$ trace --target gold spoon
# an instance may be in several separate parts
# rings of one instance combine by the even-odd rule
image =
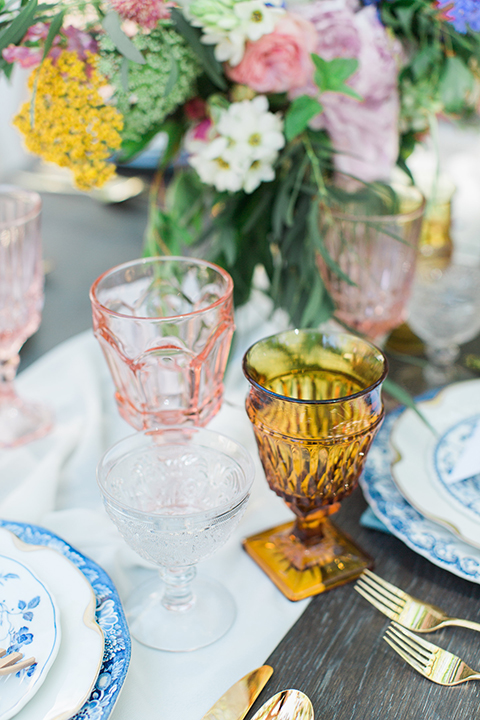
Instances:
[[[4,676],[13,673],[15,673],[22,669],[29,667],[35,662],[35,658],[33,657],[23,660],[23,654],[19,652],[14,652],[7,654],[5,649],[0,648],[0,676]]]
[[[314,711],[310,700],[305,694],[298,690],[290,689],[281,692],[270,698],[257,712],[251,720],[314,720]]]

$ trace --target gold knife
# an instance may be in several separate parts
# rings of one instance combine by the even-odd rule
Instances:
[[[229,688],[203,717],[202,720],[243,720],[271,676],[274,669],[266,664],[246,675]]]

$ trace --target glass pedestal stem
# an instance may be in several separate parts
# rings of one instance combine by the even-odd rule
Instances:
[[[161,571],[161,575],[162,579],[165,584],[165,590],[162,599],[162,605],[169,610],[179,612],[184,612],[192,608],[195,602],[195,597],[191,588],[191,584],[196,574],[196,569],[193,565],[188,567],[170,569],[165,567]]]
[[[13,400],[17,396],[13,385],[20,359],[19,355],[17,352],[15,355],[7,359],[0,359],[0,403]]]

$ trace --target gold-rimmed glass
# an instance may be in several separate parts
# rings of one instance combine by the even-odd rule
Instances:
[[[368,341],[346,333],[324,333],[314,330],[291,330],[259,341],[248,350],[244,357],[243,368],[250,385],[246,406],[248,416],[253,425],[260,457],[270,488],[286,502],[296,516],[295,521],[266,531],[247,539],[244,544],[247,551],[289,599],[296,600],[319,593],[355,578],[367,567],[371,567],[371,559],[327,518],[337,511],[342,500],[353,491],[361,474],[367,453],[384,417],[381,388],[387,373],[387,361],[382,352]]]

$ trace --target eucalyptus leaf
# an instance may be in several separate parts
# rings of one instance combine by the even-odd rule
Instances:
[[[437,432],[432,426],[424,415],[419,409],[414,399],[407,391],[391,379],[387,378],[383,384],[383,389],[402,404],[414,411],[418,416],[432,432],[436,436]]]
[[[201,33],[189,24],[180,10],[176,8],[171,8],[171,17],[178,31],[190,45],[193,50],[196,54],[206,73],[212,82],[222,90],[227,90],[227,84],[224,78],[223,71],[221,64],[216,60],[212,46],[203,45],[200,39]]]
[[[164,93],[164,97],[168,96],[174,88],[179,76],[179,72],[178,63],[172,53],[170,57],[170,70]]]
[[[38,0],[29,0],[29,1],[11,23],[0,35],[0,52],[10,44],[16,44],[23,38],[27,31],[34,23],[35,19],[35,15],[38,9]]]
[[[52,46],[54,40],[56,36],[60,30],[62,26],[65,13],[65,10],[61,10],[51,21],[47,37],[45,43],[42,60],[46,58]]]
[[[102,21],[102,25],[106,33],[119,52],[130,61],[140,64],[145,64],[145,59],[142,54],[124,32],[121,28],[121,21],[117,12],[111,9],[105,16]]]
[[[311,207],[308,220],[309,231],[316,248],[329,268],[341,279],[347,283],[348,285],[355,286],[356,284],[349,276],[344,273],[336,261],[330,255],[325,246],[322,235],[319,228],[319,206],[318,202],[313,201]]]

